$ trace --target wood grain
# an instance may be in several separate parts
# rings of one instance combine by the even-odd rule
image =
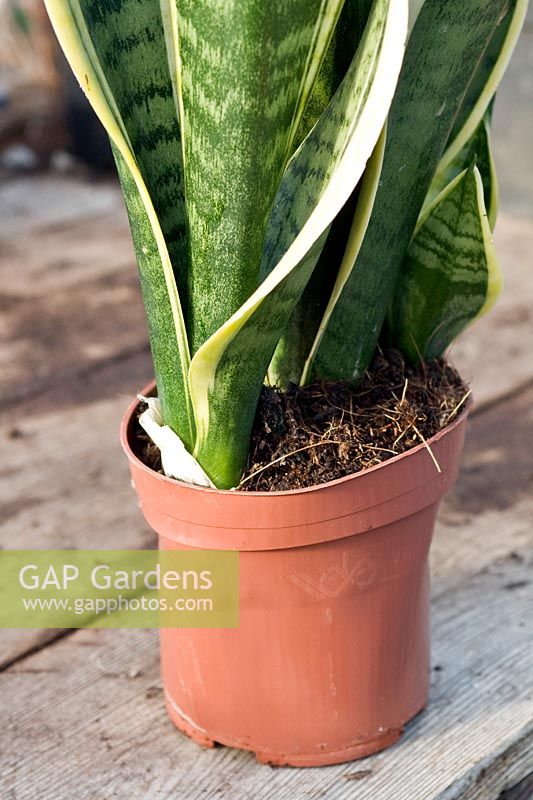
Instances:
[[[60,406],[55,411],[29,417],[14,427],[11,421],[0,430],[0,438],[4,455],[0,469],[5,483],[9,476],[9,491],[2,494],[0,504],[0,547],[6,549],[57,548],[87,548],[98,549],[155,546],[155,535],[149,530],[141,516],[131,487],[128,469],[118,441],[118,424],[129,397],[144,385],[142,380],[136,385],[131,383],[129,392],[85,405]],[[9,662],[50,638],[49,632],[19,629],[1,632],[0,664]]]
[[[113,183],[92,185],[63,179],[43,177],[33,182],[31,191],[26,180],[7,182],[0,187],[0,213],[4,224],[0,233],[0,310],[2,317],[2,338],[0,348],[0,392],[3,410],[52,387],[68,382],[69,378],[135,349],[146,348],[147,334],[128,226],[120,193]],[[25,416],[25,410],[19,409],[19,416]]]

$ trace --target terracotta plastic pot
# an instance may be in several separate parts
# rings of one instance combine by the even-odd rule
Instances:
[[[429,670],[429,588],[428,555],[439,502],[456,478],[465,430],[467,411],[428,442],[441,469],[439,473],[426,447],[422,445],[369,470],[316,487],[288,492],[256,493],[208,490],[180,483],[149,470],[134,454],[129,444],[136,401],[124,415],[121,436],[142,510],[148,523],[159,533],[160,547],[240,550],[240,626],[236,629],[166,629],[161,631],[161,657],[166,706],[175,725],[205,747],[220,743],[250,750],[263,762],[307,766],[334,764],[362,757],[389,746],[400,737],[404,725],[427,704]]]

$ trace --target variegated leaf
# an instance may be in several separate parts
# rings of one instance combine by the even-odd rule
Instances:
[[[490,223],[493,230],[496,222],[498,198],[497,193],[497,181],[492,154],[490,136],[490,122],[495,92],[505,71],[523,25],[529,0],[510,0],[507,10],[495,31],[471,80],[454,123],[446,150],[439,164],[431,187],[425,202],[427,207],[451,180],[470,164],[475,156],[483,179],[485,198]]]
[[[246,301],[258,286],[261,255],[269,213],[282,175],[293,149],[293,143],[304,109],[339,14],[343,0],[282,0],[273,8],[262,0],[162,0],[162,7],[175,3],[175,25],[169,25],[173,11],[166,14],[167,43],[171,52],[169,60],[178,72],[175,82],[182,125],[184,164],[190,245],[190,264],[187,318],[192,353],[196,351]]]
[[[319,70],[304,108],[294,145],[299,146],[330,102],[347,72],[364,32],[372,6],[373,0],[344,0],[341,12]]]
[[[326,242],[311,278],[305,289],[291,318],[287,332],[278,345],[269,369],[269,382],[283,387],[291,383],[306,383],[309,379],[313,360],[335,304],[354,265],[368,225],[379,182],[382,167],[386,135],[384,130],[368,163],[362,180],[330,228]]]
[[[153,3],[147,3],[141,10],[136,0],[107,0],[98,4],[84,0],[46,0],[47,10],[61,45],[79,82],[109,135],[114,147],[130,219],[148,317],[155,372],[165,420],[190,447],[194,438],[194,423],[187,383],[189,355],[185,325],[169,252],[154,203],[141,171],[140,162],[145,166],[154,192],[159,181],[163,199],[168,186],[168,198],[174,197],[177,208],[180,203],[179,157],[173,167],[175,174],[161,175],[162,157],[166,146],[174,143],[175,129],[165,114],[174,107],[168,74],[166,82],[162,75],[164,61],[156,58],[152,40],[160,34],[163,56],[166,60],[164,42],[153,12]],[[169,221],[170,230],[181,231],[182,211],[173,221]],[[121,63],[132,70],[129,80],[121,80]],[[163,120],[168,119],[168,130],[158,126],[159,112]],[[139,161],[132,143],[139,149]],[[141,57],[145,44],[148,55]],[[150,73],[150,62],[153,57],[153,69]],[[87,19],[92,24],[90,34]],[[107,75],[115,85],[111,87]]]
[[[491,144],[490,121],[490,114],[488,111],[471,137],[460,151],[445,165],[438,171],[432,183],[421,214],[424,215],[425,211],[453,179],[475,162],[482,177],[485,201],[489,222],[492,230],[494,230],[497,216],[498,204],[498,184]]]
[[[269,382],[282,387],[300,380],[305,362],[318,330],[342,261],[358,200],[359,189],[356,188],[333,222],[313,273],[293,312],[276,349],[268,371]],[[348,70],[363,34],[371,10],[372,0],[346,0],[331,41],[304,112],[295,144],[300,144],[328,105]],[[267,232],[267,241],[275,236],[277,227],[288,222],[276,216],[271,219]]]
[[[140,3],[135,0],[77,0],[105,78],[118,109],[140,171],[149,193],[171,257],[181,299],[185,304],[188,264],[187,230],[183,188],[181,137],[175,107],[160,8],[158,0],[150,0]]]
[[[507,67],[525,20],[529,0],[509,0],[505,9],[501,10],[497,26],[473,74],[454,122],[447,147],[438,166],[438,172],[444,170],[470,140],[486,113]],[[494,6],[494,14],[498,13],[498,7]]]
[[[484,194],[481,173],[474,165],[456,177],[437,198],[420,221],[404,262],[389,313],[389,324],[392,344],[403,352],[413,363],[442,356],[449,345],[471,323],[493,305],[501,289],[502,280],[484,204]]]
[[[416,24],[417,19],[425,0],[409,0],[409,28],[411,32]]]
[[[321,319],[313,341],[307,354],[300,378],[301,383],[307,382],[312,376],[312,369],[316,353],[320,346],[321,341],[336,303],[355,265],[369,223],[379,184],[385,150],[386,132],[386,126],[379,139],[361,182],[351,226],[339,270],[334,284],[328,296],[328,301]]]
[[[384,138],[368,167],[369,173],[360,199],[361,187],[357,187],[352,196],[333,222],[316,267],[292,315],[286,330],[276,349],[268,374],[270,383],[283,386],[308,380],[312,362],[340,290],[354,265],[356,255],[362,243],[377,188],[383,155]],[[360,41],[372,4],[371,0],[346,0],[340,19],[304,116],[302,128],[307,132],[322,112],[346,71],[346,58],[350,58],[355,43]],[[409,0],[409,28],[413,27],[424,0]]]
[[[281,227],[265,252],[263,267],[267,276],[259,288],[231,319],[216,332],[193,357],[190,370],[190,388],[196,415],[198,438],[195,454],[216,485],[222,487],[234,485],[238,480],[245,462],[255,407],[265,372],[283,326],[308,280],[332,221],[357,184],[381,131],[393,94],[401,63],[407,26],[407,2],[402,0],[377,0],[356,57],[333,100],[291,160],[285,174],[276,212],[280,219],[287,217],[291,225]]]
[[[447,141],[464,92],[468,86],[472,75],[506,8],[508,0],[472,0],[466,5],[463,0],[425,0],[410,36],[399,83],[390,112],[383,168],[371,219],[357,261],[334,308],[314,361],[313,374],[326,378],[343,379],[362,376],[372,358],[396,281],[426,195]]]

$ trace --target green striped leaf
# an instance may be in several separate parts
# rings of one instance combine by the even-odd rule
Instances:
[[[181,299],[185,302],[187,284],[188,250],[183,186],[181,137],[175,106],[159,1],[151,0],[140,3],[136,0],[77,0],[99,61],[128,135],[133,152],[154,206],[171,257]]]
[[[444,170],[470,140],[486,113],[507,67],[525,20],[529,0],[509,0],[499,18],[497,26],[474,72],[453,125],[447,148],[438,167],[438,171]]]
[[[142,292],[147,318],[150,342],[158,393],[164,422],[178,434],[187,448],[192,450],[195,438],[194,421],[187,381],[187,373],[190,361],[183,321],[180,315],[179,299],[172,286],[168,290],[163,271],[163,259],[159,244],[141,195],[125,160],[116,146],[112,145],[116,165],[123,189],[138,266]]]
[[[268,369],[267,378],[269,384],[284,389],[291,383],[299,384],[304,366],[316,335],[334,285],[341,262],[357,204],[360,189],[358,185],[329,228],[315,267],[283,330],[283,335],[279,341]]]
[[[291,382],[298,382],[324,313],[343,257],[357,204],[359,191],[358,186],[332,223],[323,249],[310,279],[295,308],[279,342],[268,370],[268,377],[271,384],[285,387]],[[371,10],[372,0],[346,0],[332,38],[304,112],[295,144],[300,144],[328,105],[347,72],[360,42]],[[287,220],[277,217],[274,226],[287,224]],[[273,236],[271,219],[270,227],[267,231],[267,240]]]
[[[372,209],[383,159],[383,139],[368,167],[369,175],[360,201],[361,186],[357,187],[348,201],[332,224],[325,244],[312,275],[292,315],[287,328],[275,351],[268,373],[269,382],[285,388],[289,383],[307,382],[311,364],[340,291],[353,267]],[[345,4],[305,113],[302,126],[302,138],[312,127],[330,100],[345,74],[354,50],[354,44],[360,41],[372,4],[371,0],[347,0]],[[411,29],[425,0],[409,0],[409,22]]]
[[[460,151],[444,166],[437,173],[432,183],[421,214],[424,215],[426,210],[453,179],[475,162],[482,177],[485,201],[489,222],[492,230],[494,230],[497,216],[498,204],[498,187],[496,171],[492,152],[490,126],[490,110],[481,121],[471,137]]]
[[[506,69],[524,22],[529,0],[510,0],[507,10],[496,29],[471,80],[454,123],[446,150],[439,164],[431,187],[425,202],[426,208],[452,179],[469,166],[475,157],[483,179],[489,221],[493,230],[496,222],[498,200],[497,181],[492,154],[490,135],[490,122],[494,97],[500,81]]]
[[[432,179],[447,142],[464,93],[507,5],[507,0],[472,0],[466,5],[463,0],[425,0],[410,36],[398,87],[390,112],[383,169],[371,219],[357,261],[334,308],[314,361],[313,373],[326,378],[345,379],[363,374],[373,355],[397,277]]]
[[[459,334],[477,318],[492,307],[501,289],[502,277],[496,257],[484,202],[483,182],[479,170],[474,165],[457,176],[435,201],[420,221],[408,251],[394,295],[389,315],[389,325],[392,344],[403,352],[412,363],[442,356],[447,348]]]
[[[153,83],[150,78],[149,64],[144,60],[141,73],[136,73],[140,50],[130,26],[148,21],[144,14],[151,3],[144,4],[142,9],[132,0],[96,3],[82,2],[78,0],[46,0],[47,10],[61,45],[79,82],[112,141],[130,218],[146,307],[149,319],[150,337],[158,389],[162,401],[164,421],[180,435],[186,446],[192,446],[194,435],[194,423],[187,382],[189,355],[185,325],[171,260],[157,212],[141,171],[142,162],[153,186],[158,175],[165,196],[164,176],[158,171],[157,162],[165,148],[166,139],[171,133],[157,130],[160,100],[168,110],[168,89],[156,83],[159,63],[154,55]],[[127,90],[120,88],[120,60],[123,56],[133,71],[130,80],[124,80]],[[123,36],[132,36],[131,42],[127,37],[120,49],[113,38],[119,27],[115,14],[124,22]],[[169,182],[176,190],[176,204],[180,197],[179,160],[174,165],[178,177],[174,179],[169,173]],[[142,38],[150,41],[157,35],[156,26],[142,31]],[[142,107],[145,93],[145,107],[151,110],[152,122],[143,127],[146,114]],[[174,104],[170,87],[170,105],[174,114]],[[115,87],[106,79],[115,76]],[[133,141],[139,150],[139,157],[134,150]],[[132,55],[128,48],[130,44],[136,55]],[[88,29],[88,19],[91,24],[91,35]],[[110,26],[105,24],[106,14]]]
[[[255,408],[267,366],[285,323],[310,276],[326,237],[328,228],[358,182],[382,129],[393,94],[402,59],[404,37],[407,27],[407,3],[396,0],[377,0],[356,56],[336,95],[291,160],[284,175],[273,216],[289,220],[289,226],[281,226],[266,246],[263,261],[264,281],[237,313],[211,337],[195,355],[191,363],[189,378],[198,432],[195,455],[216,485],[222,488],[235,485],[241,474],[246,458]]]
[[[384,128],[369,162],[362,181],[351,225],[339,271],[316,333],[306,358],[300,378],[300,383],[306,383],[312,376],[312,370],[316,354],[319,348],[337,301],[354,267],[368,227],[379,184],[383,163],[386,138],[386,128]]]
[[[304,108],[296,137],[293,146],[299,146],[330,102],[346,74],[355,54],[364,32],[369,16],[373,0],[344,0],[340,15]]]
[[[270,209],[288,160],[307,100],[342,6],[342,0],[281,0],[274,9],[262,0],[242,0],[220,4],[220,0],[180,0],[176,4],[176,26],[166,42],[173,41],[175,55],[169,56],[178,73],[175,84],[181,109],[185,179],[190,245],[190,266],[187,317],[192,353],[230,318],[257,288],[262,249]]]
[[[326,242],[314,271],[293,313],[287,331],[278,345],[268,372],[269,382],[284,387],[291,382],[298,384],[306,383],[311,377],[310,372],[313,360],[335,304],[354,265],[368,225],[378,185],[383,159],[385,140],[385,131],[383,131],[361,181],[346,204],[330,227]]]

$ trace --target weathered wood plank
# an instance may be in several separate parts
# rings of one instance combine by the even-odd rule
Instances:
[[[533,771],[529,775],[514,786],[504,790],[498,800],[530,800],[533,795]]]
[[[40,800],[57,800],[143,797],[147,800],[201,799],[308,800],[312,798],[375,800],[494,800],[503,789],[518,782],[528,772],[533,754],[533,654],[528,637],[532,626],[529,563],[509,558],[469,579],[454,590],[440,595],[434,605],[434,668],[430,707],[409,726],[403,741],[390,750],[359,763],[319,769],[298,770],[257,765],[252,756],[224,748],[205,752],[171,727],[162,710],[155,631],[81,631],[16,664],[2,674],[4,724],[0,731],[2,797],[33,800],[38,789]]]
[[[127,399],[118,397],[99,401],[87,406],[63,408],[40,417],[31,417],[17,428],[17,437],[9,441],[2,467],[10,476],[11,490],[1,514],[0,543],[3,548],[20,547],[78,548],[85,546],[97,549],[115,546],[142,546],[147,543],[147,528],[141,520],[131,487],[127,465],[119,445],[117,433],[121,415]],[[4,442],[10,433],[9,428],[4,436]]]
[[[91,217],[120,214],[122,205],[119,191],[114,183],[101,181],[88,181],[75,177],[61,177],[56,174],[51,175],[19,177],[8,180],[3,180],[0,189],[0,215],[3,225],[0,236],[3,240],[36,235],[52,226],[66,226],[71,223]]]
[[[533,465],[530,440],[533,427],[533,390],[528,390],[508,403],[496,406],[484,413],[479,413],[470,418],[460,475],[455,487],[444,501],[440,511],[431,556],[435,592],[446,591],[474,572],[479,571],[499,558],[527,546],[532,541],[533,497]]]
[[[30,197],[27,181],[9,183],[0,189],[0,207],[4,215],[4,226],[0,235],[0,304],[3,334],[0,349],[0,392],[5,406],[64,382],[71,376],[127,352],[146,346],[147,334],[131,241],[120,192],[114,184],[91,185],[49,178],[36,181]]]
[[[155,537],[142,520],[131,488],[128,469],[118,441],[118,427],[121,415],[130,397],[147,382],[150,375],[149,359],[144,355],[121,362],[119,371],[114,364],[102,372],[91,373],[92,383],[82,379],[68,384],[68,390],[60,386],[37,400],[57,410],[30,416],[15,425],[16,417],[4,412],[4,425],[0,432],[3,457],[0,469],[0,545],[3,549],[60,548],[117,548],[155,546]],[[8,662],[49,638],[49,632],[20,629],[0,632],[0,664]],[[93,401],[99,391],[104,399]]]

